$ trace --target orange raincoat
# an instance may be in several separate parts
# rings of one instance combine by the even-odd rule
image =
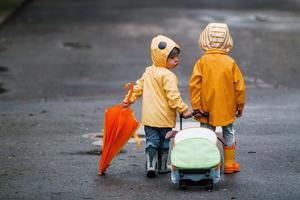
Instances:
[[[246,91],[244,80],[241,72],[235,61],[226,54],[232,48],[233,44],[227,25],[220,23],[210,23],[200,35],[200,46],[206,53],[196,62],[191,76],[189,85],[191,105],[194,110],[201,109],[206,112],[209,112],[209,124],[213,126],[225,126],[234,122],[236,113],[239,109],[241,112],[244,108]],[[200,118],[199,122],[207,123],[207,118]]]

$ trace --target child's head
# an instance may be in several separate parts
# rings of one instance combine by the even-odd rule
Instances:
[[[165,36],[160,35],[155,37],[154,37],[151,44],[151,54],[152,60],[154,65],[158,67],[165,67],[169,69],[176,67],[178,65],[179,59],[178,57],[180,52],[180,48],[174,41],[169,38]]]
[[[175,68],[178,64],[179,63],[179,59],[180,49],[176,47],[175,46],[169,54],[167,58],[167,63],[166,68],[171,69]]]
[[[211,49],[219,49],[228,52],[232,49],[233,45],[233,43],[227,24],[223,23],[209,23],[200,35],[199,42],[201,48],[205,51]]]

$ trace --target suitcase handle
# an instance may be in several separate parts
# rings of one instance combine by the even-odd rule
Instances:
[[[207,118],[208,123],[209,125],[209,112],[205,112],[201,114],[203,117]],[[180,130],[182,130],[183,126],[182,128],[183,120],[182,122],[183,117],[181,113],[180,116]],[[200,112],[201,111],[193,111],[192,116],[194,116]]]

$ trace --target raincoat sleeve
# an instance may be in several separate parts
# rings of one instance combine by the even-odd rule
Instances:
[[[201,101],[202,95],[201,97],[202,91],[202,63],[200,59],[194,66],[194,68],[190,79],[189,86],[190,99],[193,110],[198,110],[202,109],[201,106]]]
[[[136,83],[133,88],[133,92],[131,98],[129,99],[129,103],[131,103],[131,104],[135,102],[138,98],[142,96],[143,92],[144,82],[144,76],[143,74],[142,78],[138,79],[136,82]],[[129,93],[128,91],[128,93],[123,101],[126,101],[128,97]]]
[[[163,87],[166,92],[166,94],[168,101],[169,106],[174,109],[179,113],[182,113],[188,110],[188,106],[184,103],[181,97],[178,87],[178,82],[177,77],[173,74],[168,74],[163,77]]]
[[[244,81],[243,76],[237,64],[235,62],[234,65],[233,70],[234,82],[235,96],[237,104],[237,110],[243,111],[242,110],[244,109],[246,93],[246,87]]]

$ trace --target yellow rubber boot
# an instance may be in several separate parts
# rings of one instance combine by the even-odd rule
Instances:
[[[230,147],[224,147],[224,173],[227,174],[233,173],[235,172],[239,172],[240,170],[240,165],[236,162],[235,161],[235,145],[234,145]]]

